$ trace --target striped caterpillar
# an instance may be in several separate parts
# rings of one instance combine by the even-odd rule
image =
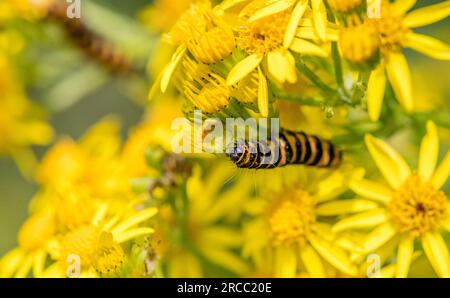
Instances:
[[[65,3],[57,2],[52,2],[47,9],[47,18],[61,24],[69,38],[89,57],[102,65],[115,74],[126,74],[132,71],[132,66],[126,57],[117,51],[114,46],[90,30],[80,19],[74,18],[69,18],[67,15],[67,6]]]
[[[323,140],[318,137],[301,132],[294,132],[286,130],[281,130],[278,140],[272,140],[265,142],[258,142],[240,141],[234,144],[227,154],[231,160],[238,168],[249,169],[270,169],[282,167],[290,165],[303,165],[322,168],[335,168],[340,166],[343,156],[342,151],[338,150],[330,141]]]

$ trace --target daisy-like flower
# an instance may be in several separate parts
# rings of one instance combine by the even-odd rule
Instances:
[[[448,178],[450,171],[450,152],[447,153],[440,166],[436,168],[439,150],[439,142],[437,128],[434,123],[429,122],[427,126],[427,133],[423,140],[421,145],[417,172],[412,171],[402,157],[388,144],[370,135],[366,137],[366,143],[370,153],[380,171],[387,181],[389,186],[373,181],[358,179],[352,181],[349,186],[355,193],[364,198],[369,199],[377,203],[378,207],[373,210],[359,213],[341,220],[333,228],[335,232],[361,228],[376,228],[361,242],[364,250],[369,253],[386,245],[394,243],[388,250],[388,255],[392,255],[393,250],[397,247],[396,277],[407,277],[416,242],[420,242],[427,257],[439,277],[450,277],[450,261],[448,248],[441,234],[444,229],[450,230],[450,206],[447,196],[440,189]],[[354,200],[349,200],[341,203],[350,207],[354,204]],[[345,214],[348,208],[342,208],[341,213]]]
[[[334,235],[331,230],[331,226],[327,224],[325,219],[330,216],[334,216],[334,210],[325,206],[347,190],[346,183],[350,177],[363,177],[363,171],[350,169],[325,175],[315,186],[309,183],[307,188],[299,186],[295,182],[289,186],[285,185],[275,192],[250,202],[246,209],[254,218],[245,227],[245,241],[243,249],[244,256],[253,258],[257,267],[261,267],[261,263],[270,263],[262,266],[266,268],[264,274],[277,277],[296,277],[305,272],[310,277],[326,277],[329,265],[347,276],[354,276],[358,274],[356,266],[351,262],[350,257],[345,250],[347,240]],[[353,205],[354,211],[371,209],[375,204],[366,200],[360,200]]]
[[[69,186],[83,188],[90,191],[91,196],[108,196],[114,193],[119,193],[127,190],[127,181],[123,181],[118,162],[119,158],[120,143],[119,128],[118,122],[114,118],[108,117],[94,125],[77,143],[69,138],[62,138],[47,152],[37,170],[37,180],[41,186],[56,189]]]
[[[103,204],[96,211],[89,224],[82,225],[56,238],[51,245],[50,249],[52,256],[57,262],[45,271],[44,275],[48,277],[65,277],[69,264],[67,263],[71,255],[79,257],[80,262],[81,276],[112,276],[119,272],[126,258],[126,254],[121,244],[122,244],[139,237],[152,234],[154,230],[146,225],[141,226],[158,212],[156,208],[147,208],[140,211],[129,207],[123,209],[122,213],[113,215],[108,213],[108,204]]]
[[[45,268],[45,264],[48,256],[48,247],[56,232],[56,225],[54,215],[51,211],[44,211],[31,215],[20,229],[18,236],[18,247],[12,250],[0,259],[0,277],[4,278],[11,277],[26,278],[32,270],[33,276],[38,277],[42,276]]]
[[[231,183],[230,178],[236,170],[227,163],[214,163],[213,167],[206,171],[201,170],[200,167],[195,167],[193,176],[189,178],[187,185],[187,205],[184,211],[175,211],[167,205],[161,206],[158,221],[159,225],[155,227],[154,247],[160,256],[162,265],[168,277],[204,277],[206,264],[222,268],[234,274],[241,275],[248,272],[248,266],[235,252],[242,244],[243,238],[235,223],[242,213],[242,204],[249,198],[253,184],[247,179],[237,179]]]
[[[320,46],[306,39],[318,40],[317,35],[313,32],[310,19],[302,19],[308,7],[307,1],[287,1],[283,0],[275,1],[254,0],[245,6],[239,14],[239,19],[234,29],[237,33],[237,44],[248,56],[236,64],[230,71],[227,78],[227,84],[232,87],[255,70],[259,73],[259,91],[258,104],[261,114],[266,117],[269,111],[268,90],[266,77],[260,65],[267,65],[268,76],[275,82],[280,84],[297,82],[297,72],[294,57],[290,51],[306,55],[325,57],[329,54]],[[326,27],[322,30],[326,33]],[[322,1],[312,1],[320,3]]]
[[[450,13],[450,1],[446,1],[408,12],[415,4],[416,0],[390,2],[386,0],[382,0],[380,19],[367,20],[342,29],[340,37],[340,44],[344,57],[353,62],[360,62],[374,59],[379,52],[382,58],[378,66],[371,74],[368,84],[367,97],[370,118],[374,121],[378,120],[381,112],[385,91],[387,78],[389,79],[398,100],[404,109],[408,112],[414,111],[414,104],[412,96],[412,85],[410,71],[405,57],[402,52],[402,48],[410,48],[436,59],[445,60],[450,60],[450,46],[434,38],[413,32],[414,28],[432,24],[447,17]]]

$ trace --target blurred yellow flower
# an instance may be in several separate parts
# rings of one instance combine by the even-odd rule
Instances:
[[[236,225],[236,221],[242,212],[241,206],[250,196],[252,185],[247,179],[233,179],[236,170],[229,163],[214,163],[214,167],[210,168],[208,172],[203,172],[199,167],[195,167],[193,176],[187,182],[187,193],[185,213],[178,214],[168,206],[161,208],[159,224],[156,228],[156,233],[161,235],[158,239],[157,249],[161,255],[161,261],[167,269],[167,277],[201,277],[205,276],[204,262],[219,266],[235,274],[242,275],[248,271],[248,267],[234,251],[238,249],[243,239]]]
[[[428,36],[413,32],[412,29],[432,24],[445,18],[450,14],[450,1],[445,1],[409,12],[408,11],[415,5],[416,1],[397,1],[393,3],[383,0],[381,10],[381,18],[374,22],[377,24],[381,43],[380,48],[383,58],[380,64],[371,74],[368,85],[368,93],[367,98],[370,118],[374,121],[378,120],[380,115],[386,86],[386,73],[398,100],[404,109],[408,112],[414,111],[414,105],[412,93],[412,85],[411,76],[408,64],[402,50],[403,47],[407,47],[422,53],[435,59],[444,60],[450,60],[450,48],[447,44]]]
[[[45,277],[65,277],[68,266],[68,260],[70,256],[75,256],[79,257],[81,272],[81,276],[113,276],[119,272],[125,260],[126,256],[121,244],[142,236],[153,234],[154,230],[146,225],[141,226],[157,213],[157,208],[147,208],[139,211],[133,206],[123,209],[121,213],[112,214],[108,214],[108,204],[103,204],[97,210],[90,223],[79,227],[67,233],[57,237],[51,245],[51,252],[52,256],[57,262],[43,273]]]
[[[44,187],[56,188],[67,187],[67,186],[88,189],[91,196],[111,195],[122,191],[128,187],[127,181],[123,181],[119,165],[120,143],[119,126],[117,121],[113,118],[109,117],[98,123],[85,134],[77,143],[68,138],[62,138],[47,152],[37,170],[37,181]]]
[[[341,201],[333,201],[347,190],[346,186],[348,179],[362,177],[363,173],[361,170],[353,170],[349,168],[343,171],[326,174],[316,180],[311,177],[304,183],[297,174],[295,179],[291,178],[289,182],[285,180],[276,188],[272,184],[268,192],[247,204],[247,211],[255,218],[245,225],[245,242],[243,248],[243,255],[252,258],[258,268],[265,268],[263,274],[275,277],[296,277],[305,272],[312,277],[327,277],[327,266],[331,266],[346,275],[353,276],[358,274],[356,266],[351,262],[350,257],[345,251],[345,239],[338,238],[331,230],[331,226],[327,223],[326,218],[335,216],[339,209],[343,208]],[[373,209],[377,205],[367,200],[359,200],[350,206],[354,212]],[[270,181],[279,180],[281,175],[276,175]]]
[[[44,120],[43,113],[31,102],[27,99],[22,86],[15,72],[14,66],[10,64],[9,58],[0,51],[0,151],[0,155],[6,155],[14,157],[22,172],[27,175],[31,175],[36,164],[34,153],[29,146],[36,145],[46,145],[53,139],[53,130]]]
[[[421,145],[417,172],[412,172],[407,164],[403,159],[391,146],[379,139],[370,136],[366,136],[366,143],[370,153],[380,171],[389,184],[389,188],[377,182],[360,179],[351,181],[350,188],[361,197],[377,202],[379,206],[375,209],[342,219],[332,228],[336,232],[352,229],[376,227],[374,231],[366,236],[363,242],[363,247],[368,254],[394,239],[398,242],[396,273],[396,277],[407,277],[409,270],[416,240],[420,240],[424,251],[438,276],[443,277],[450,277],[450,261],[448,248],[441,234],[441,230],[450,229],[450,205],[447,197],[440,189],[446,181],[450,172],[450,152],[447,153],[440,166],[436,168],[439,150],[439,142],[437,128],[434,123],[429,122],[427,126],[427,133],[423,140]],[[351,204],[354,200],[350,200],[346,203]],[[392,254],[394,247],[388,252]],[[343,209],[342,214],[349,210]]]
[[[18,235],[18,247],[12,250],[0,259],[0,278],[13,277],[26,278],[32,269],[34,277],[39,277],[43,274],[48,253],[48,245],[55,235],[56,229],[53,212],[49,211],[43,211],[32,215],[27,219],[21,228]]]

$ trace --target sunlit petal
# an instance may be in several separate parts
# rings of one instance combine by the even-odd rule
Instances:
[[[168,87],[172,77],[179,64],[186,53],[187,49],[184,45],[181,45],[177,50],[174,55],[173,54],[172,60],[165,68],[161,77],[161,82],[160,84],[161,90],[164,94],[165,93]]]
[[[389,80],[390,81],[395,93],[398,100],[402,106],[407,112],[411,112],[414,108],[414,104],[412,96],[412,83],[411,76],[408,64],[404,55],[400,52],[393,52],[388,55],[386,59],[386,68]]]
[[[447,44],[437,39],[424,35],[410,32],[406,37],[405,46],[411,48],[428,56],[435,59],[444,60],[450,60],[450,46]]]
[[[371,155],[375,163],[380,171],[386,179],[391,186],[395,189],[399,188],[402,184],[411,174],[411,170],[406,162],[390,145],[383,141],[367,134],[366,139],[366,144]]]
[[[297,259],[297,254],[295,250],[291,248],[283,247],[279,247],[275,249],[274,263],[275,261],[275,277],[284,278],[291,278],[296,277],[297,267],[298,262]]]
[[[426,255],[438,276],[444,278],[450,278],[450,261],[449,252],[446,244],[440,233],[436,232],[430,232],[422,236],[422,244]]]
[[[418,172],[421,177],[424,181],[429,181],[433,174],[435,170],[438,158],[439,152],[439,139],[436,125],[430,121],[427,125],[427,133],[424,137],[421,144],[419,156]]]
[[[367,236],[364,242],[363,243],[364,248],[368,254],[369,253],[372,252],[379,248],[390,241],[396,234],[397,232],[391,223],[387,223],[378,227],[369,234]]]
[[[386,79],[385,71],[384,67],[380,64],[371,74],[369,79],[367,91],[367,100],[369,116],[372,121],[378,121],[381,113],[384,96],[385,95]]]
[[[257,11],[249,18],[248,22],[253,22],[259,20],[268,16],[276,14],[284,11],[288,9],[294,5],[295,1],[293,0],[278,0],[264,7]]]
[[[331,216],[342,215],[356,213],[376,209],[380,206],[378,204],[372,201],[360,199],[353,199],[351,200],[340,200],[323,204],[318,206],[316,210],[317,215],[324,216]]]
[[[296,34],[300,21],[302,18],[307,7],[308,3],[307,1],[299,1],[296,5],[292,13],[286,32],[284,38],[283,44],[285,48],[288,48],[291,44]]]
[[[399,244],[397,255],[397,260],[396,277],[399,278],[406,278],[408,275],[413,256],[414,250],[414,240],[412,237],[408,236],[403,236],[400,241]]]
[[[424,26],[432,24],[441,20],[445,18],[450,15],[450,1],[445,1],[440,3],[423,7],[423,8],[418,9],[411,12],[405,17],[403,23],[408,27],[412,28]]]
[[[388,215],[384,209],[378,209],[365,212],[345,218],[336,223],[333,227],[333,231],[338,232],[350,229],[365,228],[373,227],[385,223],[388,219]]]
[[[392,197],[392,190],[385,186],[379,183],[372,181],[364,179],[353,179],[349,184],[349,188],[355,192],[355,193],[364,198],[370,199],[384,204],[388,203]]]
[[[319,255],[316,252],[310,245],[306,245],[306,246],[300,249],[300,256],[302,261],[305,266],[307,271],[312,278],[322,278],[326,277],[326,273],[321,259]]]
[[[344,251],[332,244],[319,238],[319,237],[311,235],[309,238],[309,240],[312,246],[318,253],[323,258],[329,263],[336,268],[346,274],[353,276],[357,275],[357,270],[350,260],[348,256]]]
[[[227,84],[230,86],[235,84],[240,81],[249,74],[255,69],[256,69],[261,62],[263,58],[263,54],[254,54],[247,57],[235,65],[232,69],[228,75],[227,80]]]
[[[443,160],[435,172],[431,180],[431,182],[435,188],[436,189],[440,189],[446,182],[450,174],[450,151],[448,151]]]

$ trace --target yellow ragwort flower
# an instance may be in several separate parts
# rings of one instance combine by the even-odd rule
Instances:
[[[438,276],[443,277],[450,277],[450,261],[448,248],[441,234],[441,230],[450,230],[450,204],[447,197],[440,189],[446,181],[450,172],[450,152],[447,153],[440,166],[436,168],[439,150],[439,142],[437,128],[434,123],[429,122],[427,126],[427,133],[423,140],[421,145],[417,172],[413,172],[401,156],[390,146],[381,140],[369,135],[366,139],[367,146],[371,155],[380,171],[388,182],[389,187],[377,182],[362,179],[352,181],[350,187],[357,195],[378,202],[379,206],[374,210],[360,213],[343,219],[334,226],[334,231],[338,232],[350,229],[377,227],[363,240],[363,246],[367,254],[392,241],[398,241],[396,272],[396,277],[406,277],[408,274],[416,240],[420,240],[424,251]],[[351,206],[354,201],[349,200],[345,203]],[[348,209],[344,208],[340,211],[345,214]],[[391,255],[395,246],[388,251]]]
[[[398,100],[404,109],[408,112],[414,111],[414,107],[411,76],[407,61],[402,51],[402,48],[410,48],[433,58],[441,60],[450,60],[450,47],[446,44],[434,38],[413,32],[414,28],[432,24],[447,17],[450,13],[450,1],[445,1],[409,12],[416,2],[415,0],[401,1],[397,1],[393,3],[383,0],[381,8],[381,18],[377,20],[380,39],[381,44],[380,48],[383,59],[379,65],[371,74],[368,85],[368,92],[367,99],[370,118],[374,121],[378,120],[380,115],[386,86],[386,73]]]
[[[247,210],[254,218],[245,227],[245,242],[243,248],[244,256],[252,258],[256,264],[257,268],[265,268],[263,274],[274,277],[296,277],[301,275],[305,272],[309,277],[326,277],[330,271],[326,268],[330,266],[347,276],[356,276],[358,272],[357,267],[351,262],[350,257],[345,251],[347,240],[336,236],[324,219],[335,216],[336,209],[340,209],[339,202],[334,200],[347,190],[346,186],[348,179],[362,177],[364,173],[359,170],[346,169],[340,172],[323,174],[319,181],[312,184],[308,183],[303,187],[298,184],[299,174],[291,175],[297,177],[297,182],[287,184],[285,180],[276,192],[269,192],[261,198],[256,198],[247,205]],[[360,200],[353,205],[354,212],[361,210],[369,210],[377,206],[367,200]]]

